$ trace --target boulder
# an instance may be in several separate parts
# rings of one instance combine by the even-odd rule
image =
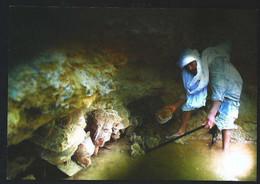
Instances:
[[[75,111],[75,112],[66,117],[65,117],[61,119],[53,120],[47,124],[41,127],[35,131],[33,138],[31,140],[37,145],[38,145],[47,150],[50,150],[56,152],[63,152],[74,146],[75,149],[84,139],[85,133],[84,129],[86,125],[84,116],[83,115],[82,111]]]
[[[95,146],[95,154],[99,153],[98,152],[99,147],[103,147],[105,143],[105,142],[109,141],[113,132],[113,130],[114,126],[116,131],[116,126],[119,125],[118,128],[123,126],[119,124],[122,119],[115,110],[109,109],[111,110],[98,109],[93,111],[92,111],[88,114],[87,121],[88,126],[87,127],[87,131],[90,131],[90,135],[93,142]]]
[[[89,158],[93,155],[95,148],[95,146],[92,141],[90,136],[90,132],[87,132],[85,135],[84,141],[78,145],[77,149],[72,157],[72,159],[78,163],[80,165],[85,168],[85,167],[89,167],[91,164],[91,158]]]
[[[41,146],[37,146],[37,151],[40,157],[45,160],[54,165],[60,164],[65,162],[70,161],[71,157],[77,149],[78,147],[78,145],[74,145],[65,150],[60,152],[42,148]]]
[[[82,166],[78,165],[75,161],[72,160],[66,163],[62,163],[57,165],[57,168],[67,175],[70,176],[72,176],[78,172],[83,169]]]
[[[85,133],[84,129],[86,125],[85,119],[83,115],[83,111],[78,110],[67,116],[60,119],[54,120],[44,125],[35,131],[34,135],[31,141],[36,144],[37,151],[40,157],[50,163],[55,165],[70,161],[72,156],[77,149],[79,144],[83,142],[85,138],[86,133]]]

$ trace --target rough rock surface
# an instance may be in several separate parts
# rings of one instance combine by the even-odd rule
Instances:
[[[36,178],[31,174],[22,178],[24,180],[35,180]]]
[[[135,157],[143,155],[145,155],[145,152],[138,143],[133,143],[131,146],[131,156]]]
[[[44,125],[35,131],[34,135],[31,140],[38,146],[37,150],[41,158],[53,164],[59,164],[68,161],[76,150],[79,144],[84,141],[85,133],[84,129],[86,126],[85,119],[82,111],[76,111],[68,116],[61,119],[56,120]]]
[[[115,85],[111,77],[116,74],[117,69],[115,66],[123,65],[127,60],[126,54],[122,53],[116,53],[109,49],[102,49],[98,51],[93,48],[85,48],[80,47],[76,48],[50,49],[39,54],[37,58],[34,58],[33,62],[28,62],[10,69],[8,79],[8,107],[9,111],[8,116],[8,145],[16,144],[30,137],[35,130],[42,125],[54,119],[65,116],[78,109],[91,106],[91,105],[98,95],[104,95],[116,89]]]
[[[94,154],[95,148],[95,146],[92,141],[90,136],[90,132],[87,132],[85,136],[84,141],[78,145],[77,149],[74,153],[72,157],[72,159],[76,161],[79,164],[85,168],[85,167],[89,167],[91,164],[91,159],[90,157]]]
[[[109,109],[110,110],[98,109],[89,113],[87,118],[87,122],[88,126],[87,127],[87,131],[90,131],[90,135],[93,142],[95,146],[95,154],[99,153],[98,152],[99,147],[103,147],[106,142],[110,140],[112,134],[118,134],[120,129],[122,129],[127,128],[121,123],[122,119],[115,110]]]
[[[66,163],[62,163],[57,165],[57,168],[69,176],[72,176],[81,170],[82,170],[82,166],[81,166],[77,163],[75,161],[71,160],[70,162]]]

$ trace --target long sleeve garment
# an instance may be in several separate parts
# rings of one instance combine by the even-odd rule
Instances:
[[[240,97],[242,89],[243,81],[239,73],[231,63],[223,57],[216,57],[212,62],[209,67],[210,82],[209,83],[212,90],[212,94],[211,99],[214,101],[222,101],[221,105],[218,111],[219,113],[216,118],[216,124],[219,130],[228,129],[236,129],[237,127],[234,122],[238,117],[240,102]]]
[[[211,99],[214,101],[219,101],[223,102],[224,99],[227,98],[238,102],[240,100],[240,96],[243,82],[241,76],[235,68],[230,62],[230,57],[229,55],[231,43],[229,42],[224,42],[214,47],[210,47],[206,49],[202,52],[201,59],[199,58],[196,59],[197,63],[197,68],[198,72],[196,76],[194,76],[188,72],[183,68],[182,75],[184,87],[186,91],[186,97],[187,101],[182,107],[182,111],[188,111],[196,109],[201,107],[205,105],[206,101],[207,93],[207,89],[209,82],[213,93]]]
[[[212,90],[212,94],[211,99],[214,101],[219,101],[223,102],[225,98],[239,102],[240,98],[240,93],[241,95],[243,81],[239,73],[231,63],[223,57],[216,57],[211,63],[209,66],[210,86]]]

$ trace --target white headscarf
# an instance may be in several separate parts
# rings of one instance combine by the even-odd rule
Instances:
[[[182,68],[191,62],[195,60],[196,60],[197,64],[197,74],[194,76],[190,73],[184,69],[183,69],[182,73],[183,81],[184,86],[188,94],[193,94],[199,91],[208,85],[209,77],[208,67],[207,63],[201,61],[198,51],[196,49],[192,50],[190,49],[186,49],[182,58],[180,61],[180,67]]]
[[[198,51],[195,49],[193,50],[189,48],[187,48],[187,50],[186,48],[182,54],[182,58],[181,56],[180,62],[179,64],[181,68],[182,68],[193,61],[198,59],[200,55]]]
[[[197,74],[194,76],[190,73],[184,69],[182,73],[184,86],[187,91],[188,94],[194,94],[207,86],[209,81],[209,66],[214,59],[215,58],[220,56],[225,57],[228,61],[230,56],[229,56],[231,44],[230,40],[219,44],[213,47],[206,48],[202,53],[201,59],[199,53],[196,49],[192,50],[193,49],[186,49],[184,52],[183,56],[180,61],[180,67],[182,68],[193,61],[196,60],[197,64]]]

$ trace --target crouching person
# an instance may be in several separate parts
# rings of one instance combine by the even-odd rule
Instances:
[[[227,150],[231,139],[232,129],[236,129],[237,127],[234,123],[238,116],[240,103],[240,97],[242,89],[243,81],[239,73],[230,61],[230,52],[231,42],[224,42],[214,47],[210,47],[204,50],[200,56],[197,50],[187,49],[184,52],[179,63],[182,70],[182,77],[186,95],[183,95],[175,104],[166,106],[171,109],[172,112],[175,112],[177,108],[182,107],[183,114],[181,124],[178,130],[175,134],[165,137],[170,138],[184,134],[192,111],[206,105],[207,89],[209,83],[212,93],[211,99],[213,102],[211,109],[204,122],[205,128],[210,129],[216,124],[217,128],[222,131],[222,146],[223,150]]]

